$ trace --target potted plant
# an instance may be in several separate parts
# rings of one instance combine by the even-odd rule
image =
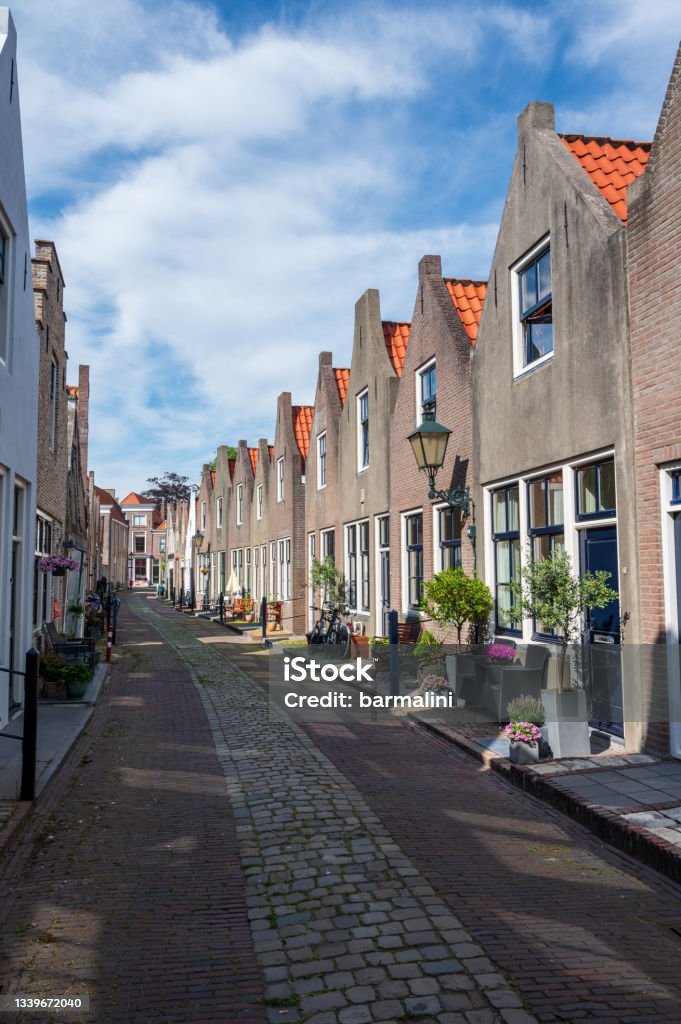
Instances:
[[[509,757],[512,763],[527,764],[538,762],[539,758],[539,742],[542,737],[541,730],[532,723],[524,721],[512,721],[506,726],[505,731],[509,741]]]
[[[90,637],[96,639],[101,635],[104,627],[104,617],[103,612],[94,611],[92,608],[85,611],[85,634]]]
[[[434,673],[430,673],[422,677],[420,681],[419,690],[424,693],[429,692],[437,694],[447,694],[450,690],[449,682],[445,677],[440,674]]]
[[[43,573],[50,573],[56,576],[63,576],[66,570],[75,570],[80,569],[80,563],[73,559],[60,555],[49,555],[41,557],[38,563],[38,570]]]
[[[67,667],[65,661],[57,655],[53,654],[44,654],[40,656],[39,673],[43,680],[43,693],[46,698],[51,699],[63,698],[65,695],[65,684],[64,673]]]
[[[77,662],[65,667],[64,674],[68,697],[72,699],[80,699],[84,696],[87,685],[92,676],[89,666],[83,662]]]
[[[417,678],[421,680],[430,673],[437,673],[444,668],[444,644],[431,631],[423,630],[414,648],[414,656],[417,662]]]
[[[498,664],[511,664],[515,661],[516,655],[515,648],[502,643],[495,643],[485,647],[484,654],[494,662]]]
[[[461,567],[454,569],[446,569],[436,574],[429,580],[424,582],[422,608],[443,628],[453,625],[456,629],[458,647],[462,646],[462,633],[465,622],[469,623],[476,638],[482,633],[494,606],[492,595],[485,583],[476,576],[469,577]]]
[[[506,713],[510,723],[528,723],[534,725],[540,730],[541,736],[538,742],[538,758],[551,757],[551,750],[549,745],[546,725],[546,711],[540,698],[529,694],[525,694],[512,699],[508,702]]]
[[[379,671],[388,665],[390,652],[390,645],[388,637],[370,637],[370,650],[371,656]]]

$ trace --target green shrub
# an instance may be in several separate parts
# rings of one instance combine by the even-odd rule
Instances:
[[[63,659],[54,654],[43,654],[40,659],[39,673],[46,682],[57,682],[64,679],[64,673],[67,667]]]
[[[507,707],[507,716],[512,723],[523,722],[531,723],[539,727],[544,726],[546,717],[544,707],[540,699],[531,695],[521,695],[509,701]]]
[[[89,665],[83,662],[76,662],[76,663],[66,666],[63,678],[68,682],[87,682],[91,679],[92,675]]]
[[[432,664],[440,662],[443,657],[443,641],[438,640],[432,632],[424,629],[416,644],[414,650],[414,655],[419,663]]]

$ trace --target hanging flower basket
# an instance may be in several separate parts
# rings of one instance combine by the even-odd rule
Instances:
[[[38,563],[38,568],[41,573],[51,573],[59,576],[64,575],[65,570],[73,570],[80,569],[80,563],[73,559],[59,555],[43,556]]]

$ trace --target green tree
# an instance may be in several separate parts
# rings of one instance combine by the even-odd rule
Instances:
[[[341,603],[344,597],[344,586],[342,574],[335,565],[334,560],[331,556],[326,556],[322,561],[312,558],[309,581],[310,586],[313,592],[321,590],[323,595],[323,599]]]
[[[456,628],[458,642],[460,646],[463,626],[467,622],[472,626],[477,636],[486,623],[493,608],[493,599],[488,587],[477,576],[469,577],[461,567],[454,569],[447,569],[440,572],[424,583],[422,606],[435,621],[443,628],[452,625]]]
[[[605,571],[587,572],[580,576],[575,574],[569,553],[555,550],[550,556],[537,560],[532,560],[530,548],[528,558],[520,573],[520,579],[510,583],[515,602],[509,616],[513,622],[519,622],[524,616],[531,617],[541,623],[543,630],[557,634],[561,642],[560,681],[563,681],[568,645],[579,637],[583,612],[587,608],[601,609],[618,598],[618,593],[607,585],[612,575]]]

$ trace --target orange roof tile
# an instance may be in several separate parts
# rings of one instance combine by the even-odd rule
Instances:
[[[135,492],[131,492],[128,496],[120,502],[120,506],[140,504],[153,504],[153,502],[149,501],[142,496]]]
[[[382,325],[387,351],[393,367],[397,376],[401,376],[409,338],[410,327],[410,323],[383,321]]]
[[[268,445],[268,450],[270,461],[272,460],[274,453],[274,446],[272,445]]]
[[[210,473],[211,483],[213,487],[215,486],[216,476],[216,471],[211,469]]]
[[[73,397],[79,397],[79,387],[76,385],[67,385],[66,390],[69,395]]]
[[[651,143],[639,143],[631,141],[571,134],[561,134],[560,138],[577,161],[586,172],[618,216],[626,224],[627,214],[626,189],[631,182],[644,173],[650,154]]]
[[[167,522],[168,521],[164,520],[162,522],[155,527],[154,526],[154,530],[158,530],[158,531],[167,529]]]
[[[307,459],[314,408],[311,406],[292,406],[292,416],[294,433],[299,450],[303,459]]]
[[[257,469],[259,452],[258,448],[248,448],[248,452],[254,476],[255,476]]]
[[[341,406],[344,406],[350,377],[350,368],[335,368],[333,370],[340,399]]]
[[[477,337],[484,302],[487,290],[487,282],[464,279],[445,278],[444,281],[471,344],[475,344]]]

